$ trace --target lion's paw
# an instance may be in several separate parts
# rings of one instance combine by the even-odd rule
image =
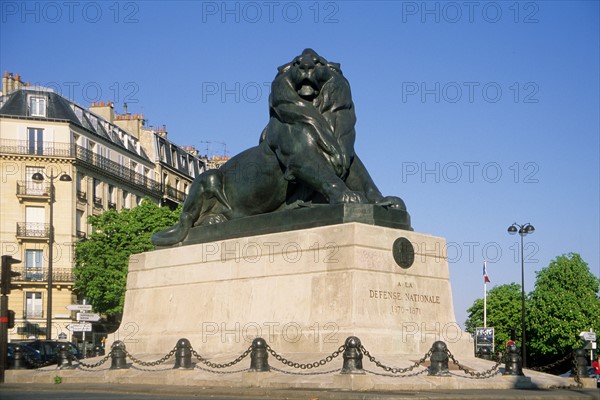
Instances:
[[[220,214],[213,214],[215,215],[210,215],[206,217],[202,224],[211,225],[228,221],[227,220],[227,219],[224,215]]]
[[[396,196],[385,196],[380,200],[375,203],[375,204],[383,206],[390,208],[403,210],[406,211],[406,207],[404,201],[400,198]]]
[[[330,198],[330,204],[349,203],[367,203],[368,201],[366,197],[361,193],[348,190],[341,192],[338,196],[334,196]]]

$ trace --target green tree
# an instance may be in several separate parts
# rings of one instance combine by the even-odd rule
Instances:
[[[497,285],[488,291],[487,302],[487,326],[495,329],[495,347],[496,351],[503,351],[505,344],[510,339],[512,327],[516,329],[517,338],[521,336],[521,286],[516,283]],[[484,302],[483,299],[476,299],[473,304],[467,311],[469,313],[465,325],[466,331],[473,333],[477,327],[483,327]]]
[[[114,316],[122,313],[126,283],[129,256],[153,249],[150,238],[153,233],[176,223],[181,209],[173,211],[166,207],[159,207],[148,199],[144,199],[139,206],[132,209],[124,209],[119,212],[112,210],[88,218],[88,223],[92,225],[94,232],[88,239],[78,242],[75,248],[75,289],[86,297],[92,304],[94,311]]]
[[[600,279],[591,273],[587,264],[579,254],[571,253],[566,255],[561,255],[551,262],[549,266],[536,273],[537,277],[534,290],[530,293],[530,301],[527,308],[528,314],[529,339],[528,348],[535,365],[544,365],[556,360],[560,357],[569,353],[575,348],[581,346],[581,341],[578,337],[579,333],[593,328],[597,333],[600,329],[600,300],[598,293],[600,286]]]

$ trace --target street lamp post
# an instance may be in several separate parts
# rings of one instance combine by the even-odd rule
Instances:
[[[53,204],[55,200],[55,192],[54,181],[57,177],[61,182],[69,182],[73,180],[68,174],[64,173],[57,175],[48,175],[41,172],[37,172],[32,175],[32,180],[39,182],[44,182],[44,175],[50,180],[49,201],[50,206],[49,227],[48,269],[47,290],[46,336],[46,339],[51,339],[52,321],[52,296],[53,274],[53,251],[54,237],[53,214]]]
[[[521,318],[522,340],[521,346],[523,367],[526,368],[527,365],[526,360],[526,331],[525,333],[526,325],[525,320],[526,316],[525,305],[524,273],[524,237],[525,235],[534,233],[535,229],[530,223],[528,223],[521,225],[514,222],[508,229],[508,233],[512,235],[516,234],[518,232],[520,236],[521,249],[520,253],[521,257],[521,292],[522,296]]]

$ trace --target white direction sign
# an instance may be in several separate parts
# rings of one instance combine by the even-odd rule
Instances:
[[[81,312],[77,313],[77,320],[80,321],[90,321],[95,322],[100,320],[100,315],[96,313],[88,313]]]
[[[89,323],[81,323],[77,324],[70,324],[66,326],[66,330],[67,329],[72,332],[91,332],[92,330],[92,325]]]
[[[596,336],[596,332],[587,332],[585,331],[580,333],[580,337],[587,341],[592,341],[592,342],[596,341],[597,337]]]
[[[66,310],[67,309],[71,311],[91,311],[92,309],[92,305],[90,304],[74,304],[66,306]]]

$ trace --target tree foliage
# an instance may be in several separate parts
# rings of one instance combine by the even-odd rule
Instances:
[[[126,283],[129,256],[153,249],[150,238],[153,233],[176,223],[180,210],[172,211],[166,207],[159,207],[148,199],[144,199],[139,206],[132,209],[124,209],[119,212],[112,210],[88,218],[88,223],[92,225],[94,232],[88,239],[78,242],[75,248],[75,289],[85,296],[90,302],[96,312],[112,315],[122,313]]]
[[[592,329],[596,332],[600,332],[600,299],[598,295],[600,287],[600,279],[591,273],[588,266],[579,254],[570,253],[566,255],[561,255],[551,262],[549,266],[536,273],[535,289],[526,297],[526,323],[527,355],[531,365],[543,366],[558,360],[583,344],[579,337],[580,332]],[[521,336],[521,286],[513,283],[494,287],[489,292],[487,299],[487,326],[495,328],[495,344],[498,351],[510,337],[510,328],[515,326],[518,343]],[[478,298],[468,310],[469,315],[465,323],[467,331],[472,332],[478,327],[483,326],[483,300]]]
[[[536,273],[537,277],[535,287],[530,296],[530,302],[528,306],[528,324],[531,339],[528,344],[530,352],[538,364],[552,360],[569,353],[576,347],[580,346],[581,342],[578,336],[582,331],[588,331],[592,327],[597,333],[600,329],[600,300],[598,293],[600,286],[600,280],[590,272],[588,265],[579,254],[571,253],[566,255],[561,255],[551,262],[549,266]]]
[[[488,291],[487,302],[487,326],[495,328],[495,347],[496,351],[502,351],[506,343],[511,337],[511,328],[516,328],[517,337],[521,336],[521,286],[514,283],[495,286]],[[467,332],[474,332],[476,327],[483,327],[484,302],[483,299],[477,299],[467,311],[469,313],[465,325]]]

